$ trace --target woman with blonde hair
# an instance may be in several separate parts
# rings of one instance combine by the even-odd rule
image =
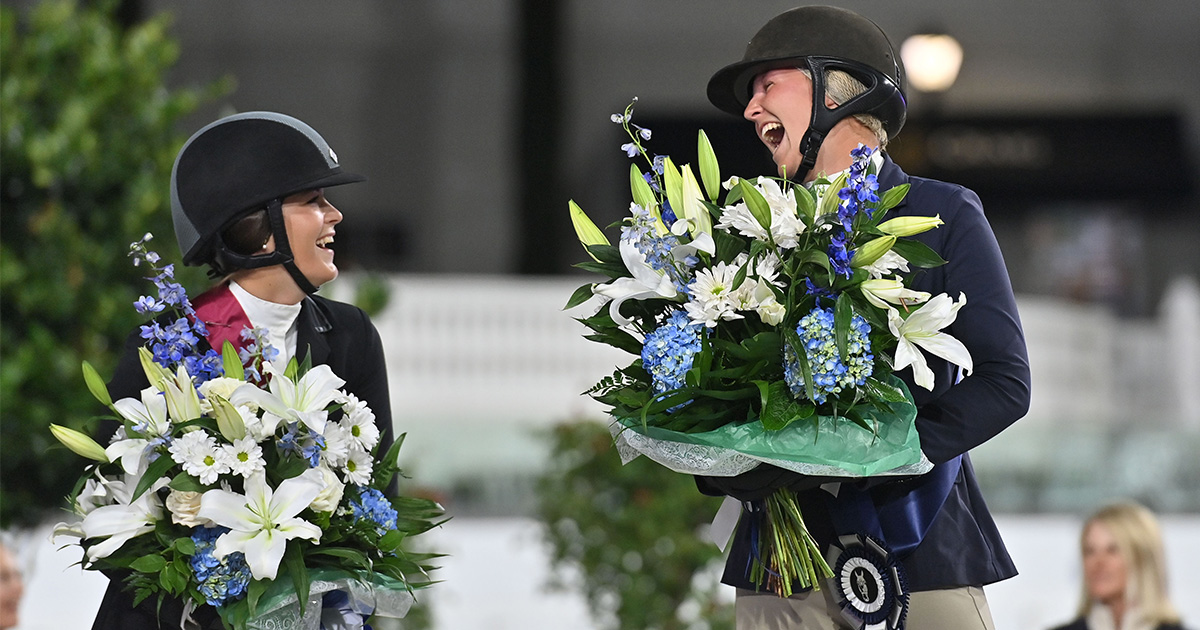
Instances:
[[[1084,577],[1081,600],[1077,620],[1054,630],[1183,630],[1179,616],[1168,597],[1165,559],[1161,533],[1157,520],[1148,509],[1134,502],[1121,502],[1101,508],[1085,522],[1081,537],[1081,548]]]

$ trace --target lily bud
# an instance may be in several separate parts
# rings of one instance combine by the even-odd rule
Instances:
[[[929,300],[932,294],[925,292],[907,289],[899,279],[872,279],[862,282],[859,287],[865,298],[872,304],[882,309],[889,308],[888,303],[897,304],[908,304],[921,303]]]
[[[896,240],[896,236],[884,236],[872,240],[866,243],[855,250],[850,262],[851,266],[856,268],[868,266],[876,261],[892,248]]]
[[[225,398],[218,396],[211,396],[209,400],[221,435],[230,442],[246,437],[246,429],[244,421],[238,409]]]
[[[570,214],[573,225],[578,238],[585,247],[595,245],[609,245],[610,243],[603,233],[572,199],[569,203]]]
[[[905,237],[918,234],[942,226],[943,222],[938,215],[933,217],[898,217],[885,221],[878,226],[879,230],[888,235],[899,237]]]
[[[55,424],[50,424],[50,430],[59,442],[75,453],[86,458],[105,463],[110,461],[102,447],[91,438],[82,432]]]

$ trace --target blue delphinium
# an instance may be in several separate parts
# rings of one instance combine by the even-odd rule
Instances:
[[[851,258],[848,246],[853,246],[849,235],[853,233],[855,220],[861,213],[871,218],[873,210],[864,204],[880,202],[877,194],[878,184],[876,175],[866,173],[874,149],[861,144],[850,152],[853,160],[847,176],[846,185],[836,193],[842,201],[837,209],[838,223],[833,228],[831,244],[827,250],[834,273],[850,278],[853,272],[849,262]]]
[[[651,375],[653,390],[657,394],[684,387],[686,372],[692,368],[695,355],[701,351],[701,337],[703,328],[694,324],[683,310],[675,310],[658,328],[646,335],[641,355],[644,369]],[[680,405],[668,410],[673,411],[684,405]]]
[[[252,575],[242,552],[233,552],[219,560],[213,555],[216,539],[221,535],[231,530],[223,527],[197,527],[191,537],[195,545],[195,552],[190,562],[191,568],[198,584],[198,590],[210,606],[221,606],[227,603],[241,599],[245,594]]]
[[[169,307],[182,316],[165,325],[157,321],[141,326],[140,336],[147,341],[155,362],[170,370],[183,363],[197,386],[224,373],[220,354],[212,348],[200,353],[198,346],[201,339],[207,336],[207,331],[202,321],[195,317],[195,312],[184,288],[174,280],[174,264],[159,266],[160,256],[145,246],[153,236],[147,233],[143,238],[130,245],[130,254],[136,267],[144,261],[150,266],[155,275],[149,278],[155,285],[158,291],[158,297],[142,296],[134,303],[135,311],[144,314],[159,313]]]
[[[660,237],[655,228],[655,219],[647,210],[635,205],[632,214],[632,221],[622,227],[622,240],[633,243],[652,269],[663,272],[673,283],[677,291],[688,294],[687,286],[691,281],[691,270],[700,260],[693,255],[681,260],[676,260],[672,252],[679,243],[678,237],[668,232]],[[662,215],[663,223],[669,228],[676,218],[669,211]]]
[[[848,388],[863,385],[874,369],[869,337],[870,326],[861,316],[853,314],[847,344],[846,364],[841,361],[836,344],[834,314],[832,309],[815,308],[800,321],[796,329],[804,348],[814,384],[814,404],[825,403],[829,395],[835,395]],[[784,344],[785,381],[795,396],[801,399],[807,398],[799,358],[791,344]]]
[[[326,445],[325,437],[318,432],[310,430],[302,431],[298,422],[288,423],[286,432],[276,442],[277,448],[281,455],[298,457],[307,460],[310,468],[316,468],[320,461],[320,456]]]
[[[370,521],[374,524],[376,532],[381,536],[397,528],[397,512],[381,491],[372,488],[357,486],[359,499],[350,501],[351,512],[355,519],[361,520],[365,519]]]

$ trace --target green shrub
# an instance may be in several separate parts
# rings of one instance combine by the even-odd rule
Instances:
[[[714,517],[721,499],[700,495],[691,476],[674,473],[642,457],[622,466],[606,426],[593,422],[561,424],[553,432],[553,453],[549,467],[538,481],[539,515],[552,550],[552,564],[560,575],[578,572],[581,583],[568,586],[581,589],[593,613],[609,627],[632,630],[671,630],[732,629],[733,606],[716,600],[721,553],[711,542],[698,537],[698,533]]]
[[[0,260],[0,480],[0,526],[32,523],[63,502],[85,462],[56,444],[47,427],[52,422],[81,429],[101,409],[85,388],[80,366],[85,358],[108,377],[126,335],[142,320],[131,303],[151,286],[126,257],[127,245],[149,231],[160,237],[152,245],[167,257],[176,253],[170,219],[169,178],[174,156],[183,141],[175,123],[203,102],[228,89],[228,82],[196,90],[169,90],[163,79],[178,57],[178,46],[168,34],[168,18],[161,15],[125,29],[114,20],[115,1],[86,3],[56,0],[39,3],[23,13],[0,6]],[[204,286],[199,270],[178,270],[185,286]]]

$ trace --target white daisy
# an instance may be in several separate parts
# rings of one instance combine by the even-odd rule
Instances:
[[[693,299],[684,305],[685,310],[693,321],[704,323],[707,327],[715,327],[718,320],[739,319],[743,317],[736,313],[733,297],[734,288],[732,284],[738,267],[721,262],[710,268],[698,271],[694,280],[688,287]]]
[[[253,437],[247,436],[236,440],[231,444],[221,446],[221,454],[232,473],[244,477],[248,477],[255,472],[265,469],[265,463],[261,447],[255,441]]]
[[[356,441],[363,450],[369,451],[373,449],[378,442],[380,434],[379,430],[375,423],[375,415],[367,404],[350,395],[346,404],[343,409],[346,415],[340,422],[341,427],[347,430],[352,438]]]
[[[349,458],[352,451],[360,450],[348,431],[341,424],[328,423],[324,435],[325,445],[321,455],[321,461],[330,468],[339,468],[345,465]]]
[[[362,451],[354,451],[350,455],[343,469],[345,476],[346,483],[357,485],[368,485],[371,481],[372,468],[373,464],[370,454]]]
[[[199,430],[189,432],[174,440],[169,448],[173,460],[184,467],[185,472],[199,479],[203,484],[208,485],[214,483],[220,474],[230,473],[230,468],[217,445],[216,439],[200,428]]]

